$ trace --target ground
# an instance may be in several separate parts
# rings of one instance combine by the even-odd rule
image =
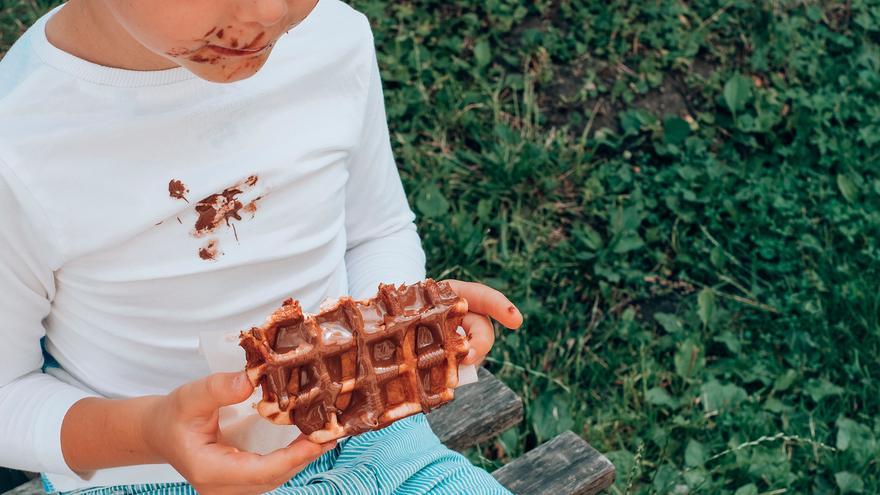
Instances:
[[[492,469],[567,428],[576,431],[615,462],[619,476],[611,493],[880,493],[880,174],[880,2],[873,0],[680,1],[490,0],[468,2],[356,0],[352,3],[372,20],[385,87],[392,140],[426,248],[430,275],[483,281],[504,290],[527,314],[522,330],[502,333],[487,365],[526,400],[526,422],[470,454],[474,462]],[[35,0],[0,0],[0,53],[49,3]]]

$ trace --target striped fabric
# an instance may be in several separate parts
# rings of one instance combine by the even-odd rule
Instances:
[[[456,494],[511,494],[485,471],[474,466],[463,456],[445,448],[431,430],[424,415],[420,414],[397,422],[382,430],[363,434],[340,442],[335,449],[329,451],[272,493],[279,495],[408,494],[433,494],[437,495]],[[155,484],[102,487],[67,492],[62,495],[195,495],[196,491],[188,483],[173,484]],[[47,492],[52,493],[52,486],[45,486]]]

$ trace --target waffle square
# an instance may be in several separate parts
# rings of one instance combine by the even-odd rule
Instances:
[[[344,297],[315,315],[304,315],[297,301],[289,299],[268,318],[265,325],[241,333],[240,345],[246,350],[248,376],[252,384],[262,388],[262,399],[256,406],[259,413],[276,424],[294,424],[313,441],[321,443],[382,428],[408,416],[433,409],[452,400],[458,381],[458,366],[469,350],[466,336],[460,326],[467,309],[467,302],[453,291],[447,283],[428,279],[416,284],[396,286],[381,284],[375,298],[362,301]]]

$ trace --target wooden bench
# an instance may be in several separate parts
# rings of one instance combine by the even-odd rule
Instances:
[[[494,472],[493,477],[516,494],[553,494],[586,495],[598,493],[610,486],[614,481],[615,469],[608,459],[594,449],[584,440],[568,430]],[[444,443],[453,450],[463,451],[486,441],[521,422],[523,418],[522,400],[509,388],[485,369],[479,369],[479,382],[464,386],[456,391],[456,399],[452,403],[429,414],[428,419],[433,429]],[[39,480],[34,479],[1,495],[45,495]]]

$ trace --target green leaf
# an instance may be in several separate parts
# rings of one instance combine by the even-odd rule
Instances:
[[[860,423],[844,417],[840,417],[836,422],[838,429],[836,440],[836,446],[840,451],[849,452],[858,463],[866,463],[876,455],[878,444],[874,434],[869,427]]]
[[[765,401],[764,405],[764,409],[774,413],[781,414],[779,413],[789,412],[794,409],[792,407],[785,404],[776,398],[770,397]]]
[[[825,398],[831,396],[841,395],[845,390],[841,387],[836,385],[824,379],[820,380],[812,379],[806,384],[805,391],[812,397],[814,401],[819,402]]]
[[[674,361],[676,373],[682,378],[686,380],[695,376],[705,366],[705,360],[701,348],[692,341],[685,341],[679,347],[674,357]]]
[[[705,288],[698,294],[698,310],[700,319],[704,326],[708,326],[711,321],[716,309],[716,297],[714,291],[709,288]]]
[[[680,477],[680,474],[675,467],[667,463],[660,466],[654,474],[652,485],[653,489],[653,493],[671,493],[673,488],[676,484]]]
[[[860,476],[851,472],[843,471],[835,474],[835,481],[842,494],[853,493],[863,493],[864,489],[864,483]]]
[[[612,234],[617,235],[625,232],[636,231],[640,225],[642,220],[638,209],[634,207],[629,207],[627,208],[618,208],[613,211],[611,215],[611,230]]]
[[[726,257],[722,249],[718,246],[714,247],[710,253],[710,261],[715,268],[723,269],[726,261]]]
[[[619,237],[614,244],[613,252],[617,254],[622,254],[642,248],[645,244],[639,235],[633,232],[628,232]]]
[[[477,66],[481,68],[487,66],[491,61],[491,49],[489,43],[485,40],[481,40],[476,43],[474,50],[474,55]]]
[[[797,372],[793,369],[789,369],[775,380],[773,387],[774,391],[783,391],[788,390],[797,378],[798,376]]]
[[[674,315],[663,313],[654,313],[654,319],[663,327],[665,331],[671,334],[676,334],[684,331],[683,323]]]
[[[860,194],[859,188],[853,180],[848,176],[844,174],[837,174],[837,185],[846,200],[850,203],[854,203],[858,201]]]
[[[686,139],[690,132],[690,125],[684,120],[675,116],[665,118],[664,123],[664,139],[667,144],[680,144]]]
[[[649,404],[668,407],[674,409],[677,405],[674,399],[670,396],[666,390],[660,387],[653,387],[646,392],[645,399]]]
[[[738,488],[734,495],[758,495],[758,489],[755,484],[749,483]]]
[[[575,425],[571,415],[569,399],[564,395],[545,392],[534,401],[532,403],[532,425],[538,438],[543,441],[553,437],[559,433],[572,428]]]
[[[703,444],[695,440],[691,439],[688,443],[685,452],[685,465],[692,468],[703,466],[706,460],[707,455]]]
[[[481,199],[477,205],[477,217],[487,223],[490,220],[494,206],[492,201],[488,199]]]
[[[724,408],[736,406],[747,398],[747,394],[745,390],[733,384],[722,384],[717,381],[713,380],[700,387],[701,395],[701,401],[706,412],[716,411]]]
[[[739,340],[733,333],[728,330],[725,330],[720,334],[713,339],[714,341],[722,343],[729,349],[731,353],[738,354],[741,350],[741,344]]]
[[[604,244],[601,234],[588,225],[584,224],[577,227],[573,230],[573,235],[582,242],[585,247],[591,251],[595,252],[602,248]]]
[[[449,203],[438,188],[432,185],[422,190],[421,194],[416,200],[416,205],[424,216],[430,218],[435,218],[444,215],[449,209]]]
[[[751,79],[740,74],[736,74],[727,81],[723,89],[723,96],[728,108],[732,114],[736,114],[742,110],[751,95],[753,84]]]

